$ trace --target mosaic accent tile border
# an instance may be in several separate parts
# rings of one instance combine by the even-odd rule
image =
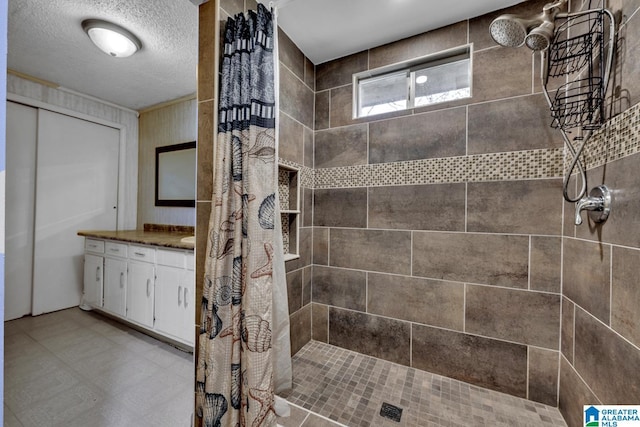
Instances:
[[[563,149],[542,149],[534,150],[494,153],[454,157],[365,165],[319,169],[315,170],[315,189],[358,187],[400,185],[472,182],[527,179],[561,178],[563,171]]]
[[[610,120],[598,131],[595,133],[587,143],[583,155],[587,169],[592,169],[608,163],[640,152],[640,104],[636,104]]]

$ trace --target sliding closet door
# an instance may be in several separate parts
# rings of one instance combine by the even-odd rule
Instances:
[[[7,102],[6,131],[6,178],[5,235],[5,320],[15,319],[31,313],[32,295],[33,233],[35,190],[36,145],[38,109],[11,102]]]
[[[76,234],[78,230],[87,229],[115,230],[117,225],[117,196],[118,182],[119,130],[41,109],[38,118],[38,131],[35,218],[35,236],[32,315],[36,315],[78,305],[82,294],[84,239]]]

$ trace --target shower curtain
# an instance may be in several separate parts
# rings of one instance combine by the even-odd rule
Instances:
[[[220,81],[219,116],[214,185],[206,260],[196,378],[197,415],[205,426],[275,426],[274,392],[291,388],[291,369],[287,299],[277,188],[277,65],[276,32],[272,13],[259,3],[257,9],[228,19],[224,34],[224,48]]]

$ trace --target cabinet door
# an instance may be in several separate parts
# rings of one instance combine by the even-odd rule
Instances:
[[[193,270],[185,270],[183,273],[183,289],[182,320],[181,333],[180,337],[187,343],[194,346],[195,336],[195,308],[196,304],[195,297],[195,275]]]
[[[113,313],[124,317],[126,315],[127,275],[127,264],[125,260],[105,258],[104,285],[104,303],[103,308]]]
[[[148,327],[153,327],[154,319],[154,299],[155,271],[154,264],[134,261],[129,261],[129,265],[127,289],[127,299],[126,303],[127,309],[127,318]]]
[[[85,254],[83,287],[84,301],[87,304],[94,307],[102,307],[103,287],[103,266],[104,258],[100,256],[88,254]]]
[[[184,270],[180,268],[164,266],[157,266],[157,276],[155,294],[155,310],[156,314],[155,329],[162,333],[177,337],[181,337],[184,293],[182,283]]]

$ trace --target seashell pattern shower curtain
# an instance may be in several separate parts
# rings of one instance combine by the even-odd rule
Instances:
[[[273,338],[274,333],[273,294],[274,270],[283,269],[277,198],[276,93],[274,62],[274,29],[272,13],[259,3],[257,10],[228,19],[224,35],[224,53],[220,82],[219,117],[212,213],[210,218],[202,305],[196,380],[197,415],[205,426],[275,426],[275,415],[272,408],[274,399]]]

